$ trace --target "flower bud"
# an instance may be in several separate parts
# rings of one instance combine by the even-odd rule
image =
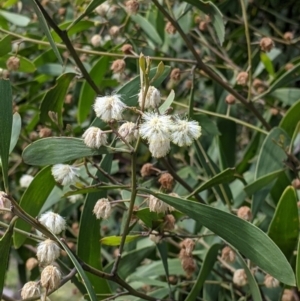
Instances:
[[[294,64],[290,63],[287,63],[284,68],[287,72],[288,71],[292,69],[293,67],[294,69]]]
[[[102,198],[98,200],[94,207],[93,212],[96,216],[97,219],[104,218],[102,219],[106,219],[110,217],[112,209],[109,200],[105,198]]]
[[[181,72],[179,68],[174,68],[171,73],[170,76],[170,78],[174,81],[179,81],[181,77]]]
[[[39,283],[32,281],[28,282],[23,286],[23,287],[21,291],[21,298],[24,299],[30,298],[32,297],[36,297],[40,296],[40,288]]]
[[[167,190],[172,190],[174,182],[174,179],[172,175],[168,173],[163,173],[159,178],[158,182],[161,184],[162,188],[166,189]]]
[[[106,1],[104,2],[98,6],[96,7],[95,12],[99,15],[103,17],[105,17],[110,9],[110,5],[106,2],[108,1]]]
[[[116,37],[118,36],[120,32],[120,28],[117,26],[113,26],[109,29],[109,33],[112,37]]]
[[[232,263],[235,261],[236,257],[236,255],[234,251],[228,246],[227,246],[223,248],[222,251],[221,257],[225,262]]]
[[[195,260],[191,257],[183,257],[181,260],[181,264],[184,271],[185,271],[188,278],[191,277],[196,270],[196,264]]]
[[[184,239],[180,244],[180,247],[185,250],[185,254],[188,256],[192,256],[192,252],[193,252],[195,246],[195,242],[191,239],[189,238]]]
[[[234,104],[236,100],[234,96],[232,94],[228,94],[225,99],[225,102],[229,105],[230,105]]]
[[[58,269],[58,268],[52,265],[48,265],[50,266],[45,267],[42,272],[41,275],[41,286],[45,288],[46,288],[47,291],[50,291],[59,287],[60,281],[62,277],[61,273]]]
[[[246,206],[243,206],[238,209],[237,214],[238,217],[243,219],[247,221],[251,221],[252,219],[252,213],[250,208]]]
[[[284,40],[289,41],[293,40],[294,39],[294,35],[293,32],[285,32],[283,36]]]
[[[206,31],[208,26],[208,22],[204,21],[202,21],[200,22],[198,27],[200,31]]]
[[[139,2],[136,0],[128,0],[127,2],[126,0],[125,6],[128,13],[129,14],[136,14],[138,12],[139,8]]]
[[[34,268],[38,266],[38,260],[36,258],[32,257],[28,259],[27,258],[26,265],[26,269],[29,271],[33,270]]]
[[[118,132],[121,137],[126,141],[129,143],[133,142],[134,141],[138,138],[138,132],[136,124],[132,122],[127,122],[123,124],[122,124],[119,129]]]
[[[44,127],[40,129],[39,133],[39,137],[41,138],[50,137],[52,134],[52,130],[50,128]]]
[[[153,164],[149,163],[147,163],[143,165],[140,171],[141,175],[143,178],[146,177],[150,176],[156,172],[155,167],[154,169]]]
[[[272,276],[268,274],[266,275],[265,275],[264,279],[264,283],[267,288],[274,288],[279,286],[280,284],[280,282]]]
[[[60,216],[60,215],[50,211],[47,212],[41,215],[42,216],[38,219],[41,224],[43,225],[54,234],[58,234],[65,230],[66,226],[66,224],[65,219]]]
[[[259,93],[260,93],[264,92],[266,87],[264,83],[259,79],[255,78],[257,79],[254,79],[252,85],[255,90]]]
[[[238,286],[245,286],[247,283],[247,277],[246,273],[244,269],[238,269],[234,272],[233,279],[233,283],[237,285]]]
[[[6,66],[9,71],[17,71],[19,69],[20,65],[20,59],[18,57],[12,56],[8,58],[6,62]]]
[[[292,181],[292,185],[295,189],[299,190],[300,188],[300,179],[298,178],[297,178]]]
[[[131,44],[124,44],[121,49],[121,51],[125,54],[132,54],[133,48]]]
[[[99,47],[101,45],[102,39],[100,35],[98,34],[97,34],[93,36],[90,41],[94,48],[95,47]]]
[[[294,292],[290,289],[284,289],[281,299],[281,301],[295,301],[298,299],[295,299],[294,294]]]
[[[51,264],[59,257],[60,253],[60,249],[56,242],[51,240],[52,239],[47,239],[39,244],[37,248],[37,252],[36,255],[39,261],[42,265],[47,265]]]
[[[247,85],[248,79],[248,73],[243,71],[244,72],[241,72],[237,75],[236,80],[237,84],[240,85],[244,86]]]
[[[259,45],[260,43],[260,47],[262,51],[266,52],[270,52],[274,47],[274,43],[272,39],[268,37],[265,37],[261,39]]]
[[[102,146],[107,144],[107,135],[100,129],[96,127],[90,127],[84,132],[83,136],[85,145],[91,148],[98,149]]]
[[[169,34],[170,34],[174,35],[177,31],[175,27],[173,26],[171,22],[167,22],[165,27],[165,31]]]
[[[34,178],[33,176],[26,174],[25,174],[21,176],[20,181],[20,186],[23,188],[27,188],[31,183]]]
[[[126,64],[124,60],[122,59],[118,59],[114,61],[113,62],[110,69],[114,72],[112,73],[123,73],[126,67]]]

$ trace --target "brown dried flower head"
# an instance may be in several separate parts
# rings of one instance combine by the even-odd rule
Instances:
[[[244,269],[238,269],[234,272],[233,279],[233,283],[237,285],[238,286],[245,286],[247,283],[247,277],[246,273]]]
[[[236,80],[237,84],[240,85],[244,86],[247,85],[248,79],[248,72],[242,71],[244,72],[241,72],[237,75]]]
[[[167,22],[165,27],[165,31],[169,34],[170,34],[174,35],[177,31],[175,27],[173,26],[171,22]]]
[[[234,104],[236,100],[234,96],[232,94],[228,94],[225,99],[225,102],[229,105],[230,105]]]
[[[180,244],[180,247],[185,250],[185,252],[187,256],[192,256],[192,252],[193,252],[195,246],[195,242],[191,239],[189,238],[184,239]]]
[[[67,94],[65,97],[64,103],[67,104],[71,104],[73,100],[73,98],[72,94]]]
[[[138,12],[139,8],[139,2],[136,0],[128,0],[125,4],[126,9],[129,15],[130,14],[136,14]]]
[[[124,44],[121,49],[121,51],[125,54],[132,54],[133,48],[131,44]]]
[[[296,300],[294,296],[294,292],[290,289],[284,289],[282,296],[281,301],[294,301]]]
[[[19,69],[20,65],[20,59],[18,57],[12,56],[8,58],[6,62],[6,66],[9,71],[17,71]]]
[[[142,177],[147,177],[154,174],[155,172],[155,170],[152,164],[151,163],[147,163],[143,165],[140,171]]]
[[[267,288],[274,288],[279,286],[280,284],[280,282],[272,276],[268,274],[264,277],[264,283]]]
[[[251,221],[252,219],[252,213],[250,208],[246,206],[243,206],[238,209],[237,214],[238,217],[243,219],[247,221]]]
[[[169,214],[164,217],[164,230],[165,230],[169,231],[174,230],[175,226],[176,220],[172,214]]]
[[[120,28],[117,26],[113,26],[109,29],[109,33],[112,37],[116,37],[118,36],[120,32]]]
[[[257,78],[255,80],[254,78],[252,85],[255,90],[259,93],[261,93],[265,91],[266,87],[264,83],[264,82]]]
[[[126,64],[124,60],[122,59],[118,59],[114,61],[113,62],[110,69],[114,72],[112,73],[123,73],[126,67]]]
[[[36,258],[32,257],[30,258],[26,261],[26,269],[29,271],[33,270],[37,265],[38,267],[38,260]]]
[[[183,257],[181,260],[181,264],[184,271],[185,271],[186,275],[188,278],[191,277],[196,270],[196,264],[195,260],[191,257]]]
[[[283,36],[283,37],[286,41],[290,41],[294,39],[294,35],[293,32],[285,32]]]
[[[173,185],[174,183],[174,179],[172,175],[168,173],[163,173],[160,177],[158,181],[161,184],[162,188],[163,188],[167,190],[172,190]]]
[[[236,258],[236,254],[235,254],[234,250],[233,250],[228,246],[227,246],[222,249],[221,257],[225,262],[232,263],[234,262]]]
[[[273,48],[274,47],[274,43],[272,39],[268,37],[265,37],[261,39],[259,44],[262,51],[266,52],[270,52]]]
[[[174,81],[179,81],[181,78],[181,72],[179,68],[174,68],[171,73],[170,76],[170,78]]]
[[[300,179],[298,178],[297,178],[292,181],[292,185],[295,189],[299,190],[300,188]]]
[[[39,137],[41,138],[50,137],[52,134],[52,130],[50,128],[44,127],[40,129],[39,133]]]
[[[100,35],[98,34],[95,35],[94,34],[90,41],[94,48],[95,47],[99,47],[101,45],[102,39]]]
[[[276,108],[270,108],[271,115],[275,116],[279,114],[279,110]]]
[[[41,274],[41,286],[45,288],[46,288],[47,291],[50,291],[59,287],[60,281],[62,277],[61,273],[58,269],[58,268],[52,265],[49,265],[44,268]]]

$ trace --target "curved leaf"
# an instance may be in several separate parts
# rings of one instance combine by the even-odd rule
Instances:
[[[119,246],[122,238],[122,236],[108,236],[103,238],[99,241],[104,245],[115,246]],[[125,243],[128,243],[137,239],[141,237],[140,235],[127,235],[125,241]]]
[[[275,242],[285,255],[289,260],[293,253],[295,247],[297,243],[299,229],[298,210],[297,203],[298,199],[295,190],[292,186],[288,186],[283,193],[277,205],[276,210],[269,227],[268,234],[271,239]]]
[[[18,70],[18,71],[28,73],[33,73],[36,69],[34,63],[25,57],[18,55],[15,56],[18,57],[20,61],[20,66]],[[1,57],[0,58],[0,67],[5,68],[6,68],[6,63],[7,59],[12,56],[11,54],[7,54]]]
[[[15,114],[14,112],[13,118],[12,131],[10,145],[9,152],[10,154],[16,145],[18,141],[21,130],[21,128],[22,124],[20,115],[16,112]]]
[[[5,55],[11,51],[11,36],[7,35],[3,37],[0,41],[0,56],[1,56]]]
[[[23,210],[33,217],[39,216],[38,215],[45,202],[56,184],[56,183],[51,173],[51,165],[43,169],[36,175],[31,183],[22,196],[20,201],[20,205]],[[27,237],[27,236],[19,232],[14,232],[13,239],[15,248],[18,248],[23,245]],[[30,232],[31,226],[24,221],[19,218],[16,223],[15,227],[26,232]]]
[[[4,17],[5,19],[13,24],[21,27],[25,27],[29,24],[30,20],[31,19],[27,17],[22,14],[18,14],[2,10],[0,10],[0,15]]]
[[[2,172],[5,190],[8,192],[9,185],[8,184],[8,166],[10,145],[12,129],[13,118],[12,111],[12,92],[11,85],[9,80],[0,79],[0,153]]]
[[[161,193],[157,193],[146,189],[140,188],[139,190],[152,194],[192,218],[196,220],[222,238],[237,249],[254,263],[271,275],[287,285],[295,286],[295,279],[293,271],[289,263],[279,248],[264,232],[250,223],[233,215],[212,207],[181,198],[172,197]]]
[[[44,123],[52,122],[48,114],[50,110],[57,113],[59,126],[62,126],[62,111],[65,98],[67,92],[71,81],[72,81],[76,74],[74,73],[65,73],[58,77],[56,81],[56,85],[49,90],[45,95],[42,101],[40,108],[40,121]]]
[[[292,137],[295,129],[300,119],[300,100],[297,102],[291,107],[289,109],[285,114],[281,121],[280,122],[279,127],[286,131],[287,134],[291,137]]]
[[[106,147],[102,147],[98,149],[92,149],[88,147],[84,144],[83,140],[78,138],[56,137],[47,138],[41,139],[27,146],[23,152],[22,156],[25,163],[31,165],[43,166],[44,165],[51,165],[59,163],[62,163],[85,157],[109,153],[112,150]]]

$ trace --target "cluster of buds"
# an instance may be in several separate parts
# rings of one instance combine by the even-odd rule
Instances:
[[[187,238],[180,243],[181,250],[180,251],[179,258],[181,262],[182,267],[185,272],[187,277],[189,278],[192,276],[196,269],[196,263],[193,257],[192,253],[194,249],[195,245],[195,243],[192,239],[188,238]]]

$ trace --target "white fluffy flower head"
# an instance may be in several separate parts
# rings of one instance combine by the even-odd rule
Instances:
[[[112,96],[98,97],[96,99],[94,105],[94,110],[96,114],[96,116],[103,120],[104,121],[108,122],[112,120],[121,120],[122,118],[122,113],[126,106],[120,99],[120,95],[110,95]]]
[[[195,120],[189,121],[185,120],[181,120],[178,118],[176,118],[176,121],[173,127],[173,131],[171,137],[172,142],[175,144],[179,145],[180,147],[184,146],[188,146],[191,145],[194,139],[198,139],[201,135],[201,126],[199,126],[198,122],[194,121]]]
[[[21,298],[24,299],[30,298],[32,297],[36,297],[40,296],[40,287],[39,283],[32,281],[28,281],[23,287],[21,291]]]
[[[51,170],[53,176],[56,182],[57,182],[64,186],[67,185],[71,184],[75,182],[77,175],[78,177],[77,172],[79,169],[73,166],[72,166],[65,164],[57,164],[53,166]]]
[[[144,113],[142,119],[143,117],[144,122],[140,125],[140,129],[139,132],[142,137],[143,138],[148,140],[149,142],[158,140],[161,141],[166,140],[170,140],[171,131],[173,127],[173,123],[170,117],[171,116],[164,115],[160,115],[156,113]]]
[[[58,234],[65,230],[66,226],[66,224],[65,219],[60,216],[60,215],[50,211],[47,212],[41,215],[40,219],[39,217],[39,222],[43,225],[54,234]]]
[[[152,156],[156,158],[160,158],[166,156],[167,154],[170,150],[170,140],[168,139],[161,139],[163,140],[157,139],[158,140],[151,139],[149,145],[149,151],[151,152]]]
[[[161,102],[160,91],[153,86],[150,86],[148,89],[147,94],[145,98],[144,108],[157,108],[158,106]],[[139,92],[139,96],[138,101],[141,108],[142,106],[143,98],[143,94],[144,88]]]
[[[150,194],[148,204],[149,202],[149,208],[150,212],[165,213],[168,211],[169,207],[169,205],[160,200],[154,196]]]
[[[44,265],[48,265],[51,264],[59,257],[60,253],[60,249],[56,242],[50,239],[47,239],[39,244],[37,248],[37,252],[36,255],[40,263]]]
[[[130,143],[134,141],[138,138],[138,131],[136,127],[136,124],[132,122],[126,122],[121,125],[118,131],[119,135],[123,137],[128,143]]]
[[[234,272],[233,279],[233,283],[237,285],[238,286],[244,286],[246,285],[248,281],[247,282],[247,277],[246,273],[244,269],[238,269]]]
[[[96,127],[89,127],[84,133],[82,137],[84,138],[84,142],[88,147],[97,149],[101,147],[102,145],[106,145],[107,143],[107,135],[100,129]]]
[[[31,183],[34,178],[33,176],[26,174],[25,174],[21,176],[20,181],[20,186],[23,188],[27,188]]]
[[[108,199],[104,198],[102,198],[98,200],[94,207],[93,212],[96,216],[97,219],[104,218],[102,219],[106,219],[110,216],[112,209],[111,205]]]

